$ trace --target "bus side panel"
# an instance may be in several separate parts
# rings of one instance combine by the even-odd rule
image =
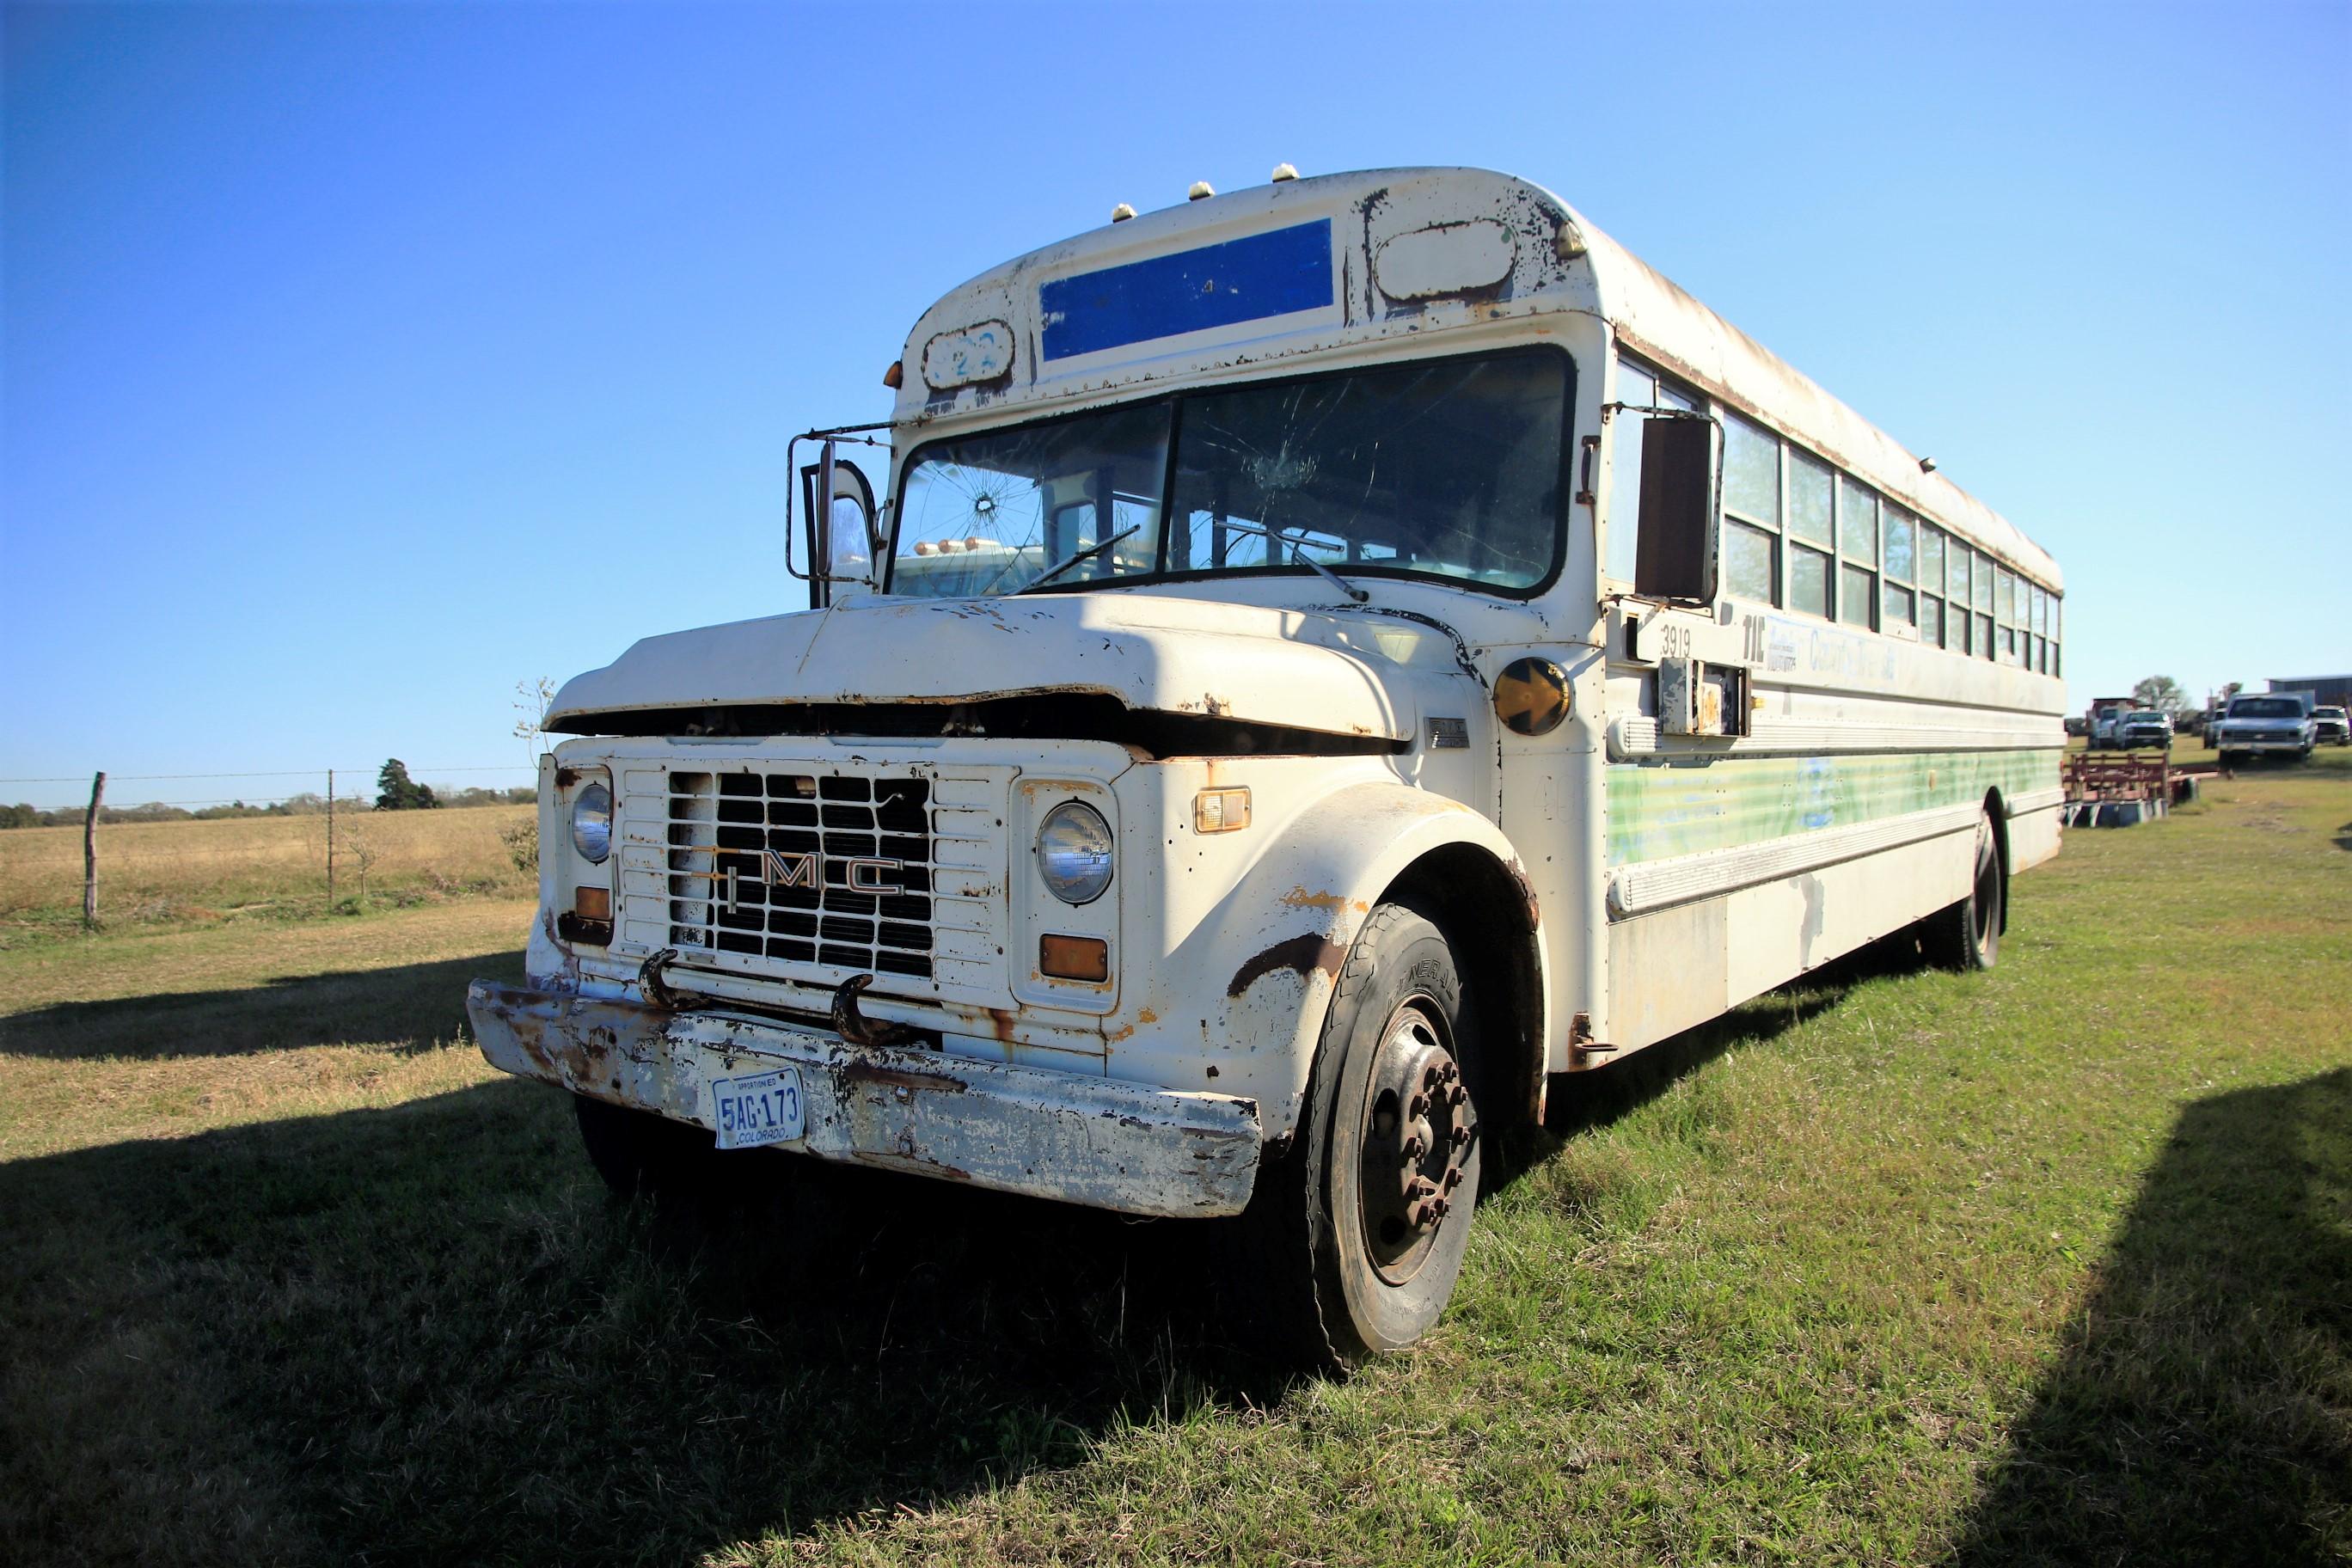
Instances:
[[[1612,1046],[1635,1048],[1684,1030],[1966,897],[1972,866],[1973,834],[1958,831],[1710,899],[1614,922],[1608,931]]]
[[[2010,816],[2006,826],[2011,875],[2034,868],[2054,858],[2060,851],[2063,815],[2058,803],[2053,802]]]

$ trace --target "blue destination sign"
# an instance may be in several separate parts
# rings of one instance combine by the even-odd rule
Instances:
[[[1192,331],[1327,307],[1334,301],[1328,218],[1282,229],[1047,282],[1040,288],[1044,359],[1054,360]]]

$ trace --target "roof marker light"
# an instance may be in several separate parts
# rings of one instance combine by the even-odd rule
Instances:
[[[1270,181],[1274,183],[1281,183],[1297,180],[1299,176],[1296,166],[1286,162],[1276,163],[1270,175]]]
[[[1936,460],[1931,457],[1922,457],[1917,463],[1922,473],[1931,473],[1937,470],[1937,465]]]
[[[1191,186],[1188,192],[1188,200],[1196,201],[1213,196],[1215,193],[1213,186],[1205,181],[1196,181]]]
[[[1131,205],[1122,202],[1116,205],[1112,211],[1110,221],[1115,224],[1130,220],[1137,216],[1136,210]]]

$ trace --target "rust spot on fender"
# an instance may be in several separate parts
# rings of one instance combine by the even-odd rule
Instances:
[[[1347,950],[1323,937],[1308,933],[1275,943],[1244,962],[1237,970],[1228,985],[1227,997],[1239,998],[1259,979],[1279,970],[1291,970],[1304,976],[1318,969],[1335,977]]]
[[[994,1037],[1002,1044],[1013,1044],[1015,1020],[1013,1012],[1003,1008],[990,1007],[985,1009],[991,1021]]]
[[[1507,868],[1521,898],[1528,929],[1532,931],[1540,928],[1539,902],[1522,864],[1515,858],[1507,862]]]
[[[1147,1006],[1139,1011],[1136,1021],[1139,1026],[1153,1024],[1158,1021],[1158,1016],[1154,1010]]]

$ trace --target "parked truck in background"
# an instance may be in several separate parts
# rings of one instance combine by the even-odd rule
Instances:
[[[2118,744],[2115,728],[2120,717],[2137,707],[2134,699],[2126,697],[2095,699],[2086,711],[2086,737],[2088,749],[2109,749]]]
[[[2208,739],[2224,767],[2260,755],[2290,755],[2306,761],[2314,749],[2316,730],[2309,699],[2305,694],[2290,693],[2239,694],[2231,698],[2222,714],[2208,726]]]

